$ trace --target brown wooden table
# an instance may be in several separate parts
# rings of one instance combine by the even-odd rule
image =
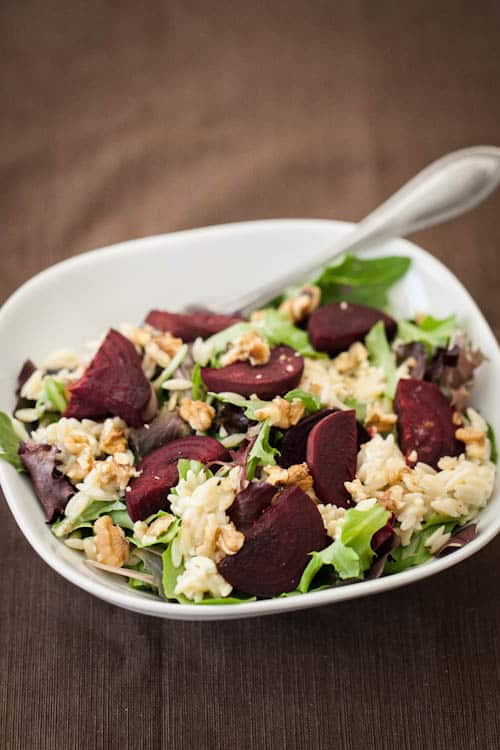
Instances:
[[[137,236],[226,221],[281,216],[359,218],[431,159],[463,145],[500,142],[500,5],[496,2],[269,2],[133,2],[4,0],[2,5],[1,246],[0,299],[5,299],[21,282],[53,262],[97,246]],[[309,748],[458,748],[497,749],[500,745],[500,544],[496,541],[470,561],[439,576],[388,594],[297,614],[223,624],[183,624],[144,618],[106,605],[58,578],[29,548],[2,501],[0,505],[0,747],[4,750],[94,748],[112,749]],[[475,296],[496,332],[500,332],[499,194],[471,215],[416,238],[449,265]]]

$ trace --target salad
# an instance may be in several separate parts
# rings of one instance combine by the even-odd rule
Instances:
[[[475,519],[493,493],[497,458],[493,430],[469,402],[475,371],[485,360],[453,316],[437,320],[428,309],[411,320],[395,320],[388,306],[388,290],[406,274],[411,260],[395,256],[366,260],[347,254],[310,283],[289,290],[267,308],[254,311],[249,319],[206,312],[187,314],[152,309],[142,325],[123,324],[80,351],[69,349],[56,351],[37,364],[28,359],[20,370],[13,417],[0,412],[0,457],[30,479],[54,536],[84,557],[87,565],[125,578],[129,585],[175,603],[230,605],[269,597],[292,596],[397,573],[449,553],[475,538]]]

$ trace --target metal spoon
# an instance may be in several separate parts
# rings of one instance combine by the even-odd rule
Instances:
[[[358,250],[382,241],[405,236],[418,230],[430,227],[463,214],[475,207],[490,195],[500,183],[500,148],[489,146],[477,146],[452,152],[429,165],[365,218],[351,231],[326,248],[270,283],[237,298],[215,305],[216,312],[231,313],[237,310],[243,314],[247,314],[257,307],[261,307],[281,294],[285,288],[303,282],[341,253],[350,250]]]

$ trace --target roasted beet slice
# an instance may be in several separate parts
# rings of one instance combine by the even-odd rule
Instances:
[[[313,428],[308,437],[306,459],[313,478],[315,492],[324,503],[332,503],[338,506],[347,507],[351,504],[349,494],[343,485],[347,481],[351,481],[355,478],[357,453],[357,432],[355,410],[336,412],[324,418]]]
[[[27,441],[20,444],[19,451],[20,457],[30,475],[36,493],[43,507],[47,522],[51,522],[58,516],[62,514],[71,496],[75,493],[75,489],[67,479],[58,472],[56,463],[58,452],[54,446]]]
[[[261,366],[253,366],[246,362],[237,362],[222,368],[202,367],[202,377],[209,391],[219,392],[230,391],[246,396],[254,394],[263,399],[271,399],[278,395],[282,395],[296,387],[301,379],[304,365],[303,358],[291,348],[286,346],[278,346],[272,350],[269,362]]]
[[[455,435],[456,427],[453,423],[453,411],[448,401],[437,385],[426,381],[410,379],[403,379],[398,382],[394,405],[398,420],[397,426],[400,446],[406,457],[407,463],[412,466],[419,461],[436,468],[440,457],[458,455],[463,449],[463,445],[456,440]]]
[[[236,588],[247,594],[264,597],[272,597],[295,589],[308,562],[310,552],[323,549],[328,542],[321,516],[312,500],[299,487],[292,487],[284,492],[276,505],[269,508],[257,519],[246,535],[244,545],[237,554],[225,557],[219,564],[218,568],[223,577]]]
[[[191,431],[188,425],[179,415],[177,411],[169,411],[164,408],[151,423],[140,428],[131,431],[130,438],[132,446],[137,454],[142,458],[149,454],[154,450],[166,444],[189,435]]]
[[[111,329],[104,340],[82,377],[70,389],[70,400],[64,415],[68,417],[101,419],[111,415],[121,417],[130,425],[136,427],[142,424],[151,396],[151,387],[143,372],[140,358],[131,342],[117,331]]]
[[[319,351],[326,352],[333,355],[348,348],[352,343],[363,339],[375,324],[380,320],[384,322],[386,333],[390,340],[395,334],[398,323],[380,311],[366,306],[343,302],[338,303],[331,303],[319,308],[311,315],[308,325],[308,333],[314,347]]]
[[[306,462],[307,442],[310,433],[316,424],[327,416],[336,412],[340,409],[324,409],[303,419],[296,425],[286,430],[282,441],[280,445],[280,455],[277,459],[280,466],[287,468],[295,464]],[[365,428],[360,422],[356,422],[357,438],[357,451],[361,445],[370,440],[371,436]]]
[[[246,534],[265,509],[269,507],[273,498],[277,491],[276,487],[266,482],[259,482],[253,481],[243,490],[238,493],[231,507],[228,512],[231,521],[235,524],[236,528]]]
[[[230,460],[227,450],[216,439],[203,436],[189,436],[171,442],[159,448],[145,458],[137,465],[137,470],[142,473],[130,482],[127,497],[127,508],[132,521],[143,520],[154,513],[168,507],[168,495],[172,487],[176,485],[178,481],[177,462],[179,458],[186,458],[199,461],[205,464],[213,462]]]
[[[29,359],[24,362],[20,371],[18,375],[17,381],[16,396],[19,396],[23,386],[35,371],[37,369],[34,363]]]
[[[220,315],[208,312],[199,312],[188,314],[167,312],[167,311],[152,310],[146,318],[145,322],[159,330],[169,332],[173,335],[181,338],[186,342],[191,342],[199,337],[206,338],[223,330],[234,324],[242,321],[241,316],[232,316]]]
[[[285,431],[283,439],[280,445],[280,455],[277,460],[280,466],[287,468],[293,465],[302,463],[306,461],[307,441],[310,433],[317,423],[337,410],[331,409],[324,409],[303,419],[296,425]]]

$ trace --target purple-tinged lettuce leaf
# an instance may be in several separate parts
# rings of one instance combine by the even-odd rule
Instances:
[[[473,540],[477,535],[477,528],[476,524],[470,524],[460,528],[455,531],[447,542],[438,553],[437,557],[443,557],[464,546]]]
[[[75,493],[75,489],[65,477],[58,473],[56,463],[58,452],[55,447],[48,445],[41,445],[30,441],[21,443],[19,447],[19,455],[30,476],[37,495],[44,509],[47,522],[52,522],[57,516],[62,514],[71,496]]]

